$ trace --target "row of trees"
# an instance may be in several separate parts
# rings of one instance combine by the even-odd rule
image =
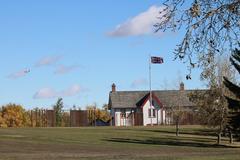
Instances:
[[[46,111],[45,113],[46,110],[38,108],[35,108],[31,110],[25,110],[23,106],[15,104],[9,104],[5,105],[0,108],[0,127],[43,127],[47,126]],[[55,126],[60,127],[69,127],[70,125],[70,113],[63,110],[64,106],[62,97],[61,99],[60,97],[54,105],[53,104],[53,109],[55,113]],[[92,122],[97,119],[102,119],[100,120],[106,121],[111,120],[110,115],[107,109],[107,105],[105,103],[101,109],[96,106],[97,105],[86,106],[86,110],[90,113],[95,113],[89,117],[90,122]],[[73,110],[77,110],[78,109],[74,106],[73,105]]]

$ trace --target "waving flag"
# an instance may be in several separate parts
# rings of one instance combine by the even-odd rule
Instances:
[[[151,57],[151,63],[156,64],[162,64],[164,62],[162,57],[157,57],[153,56],[155,57]]]

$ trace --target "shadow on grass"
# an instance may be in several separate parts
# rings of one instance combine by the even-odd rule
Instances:
[[[187,142],[186,140],[182,140],[177,138],[173,138],[167,137],[165,138],[157,138],[141,139],[137,139],[119,138],[114,138],[104,139],[104,141],[120,143],[124,143],[141,144],[158,145],[176,146],[194,147],[199,147],[216,148],[238,148],[238,147],[222,145],[208,143],[200,142],[200,140],[192,138],[187,139]]]
[[[204,129],[200,129],[192,131],[188,131],[184,130],[182,132],[180,128],[180,134],[194,135],[207,136],[216,136],[216,130]],[[149,130],[144,130],[142,131],[152,132],[161,133],[172,134],[176,134],[176,131],[175,130],[171,131],[152,129],[147,129]]]

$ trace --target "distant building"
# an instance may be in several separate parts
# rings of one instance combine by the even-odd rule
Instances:
[[[112,90],[109,95],[109,108],[112,118],[112,126],[134,126],[138,125],[142,126],[164,124],[173,124],[173,119],[172,108],[176,109],[178,107],[182,109],[186,113],[181,123],[188,124],[193,124],[193,109],[195,105],[189,101],[188,95],[194,90],[185,90],[182,82],[179,90],[156,90],[152,91],[152,107],[150,107],[150,95],[149,91],[116,91],[116,85],[112,83]]]

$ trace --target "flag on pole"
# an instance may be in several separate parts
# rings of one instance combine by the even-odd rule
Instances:
[[[162,57],[157,57],[153,56],[155,57],[151,57],[151,63],[156,64],[162,64],[164,62]]]

